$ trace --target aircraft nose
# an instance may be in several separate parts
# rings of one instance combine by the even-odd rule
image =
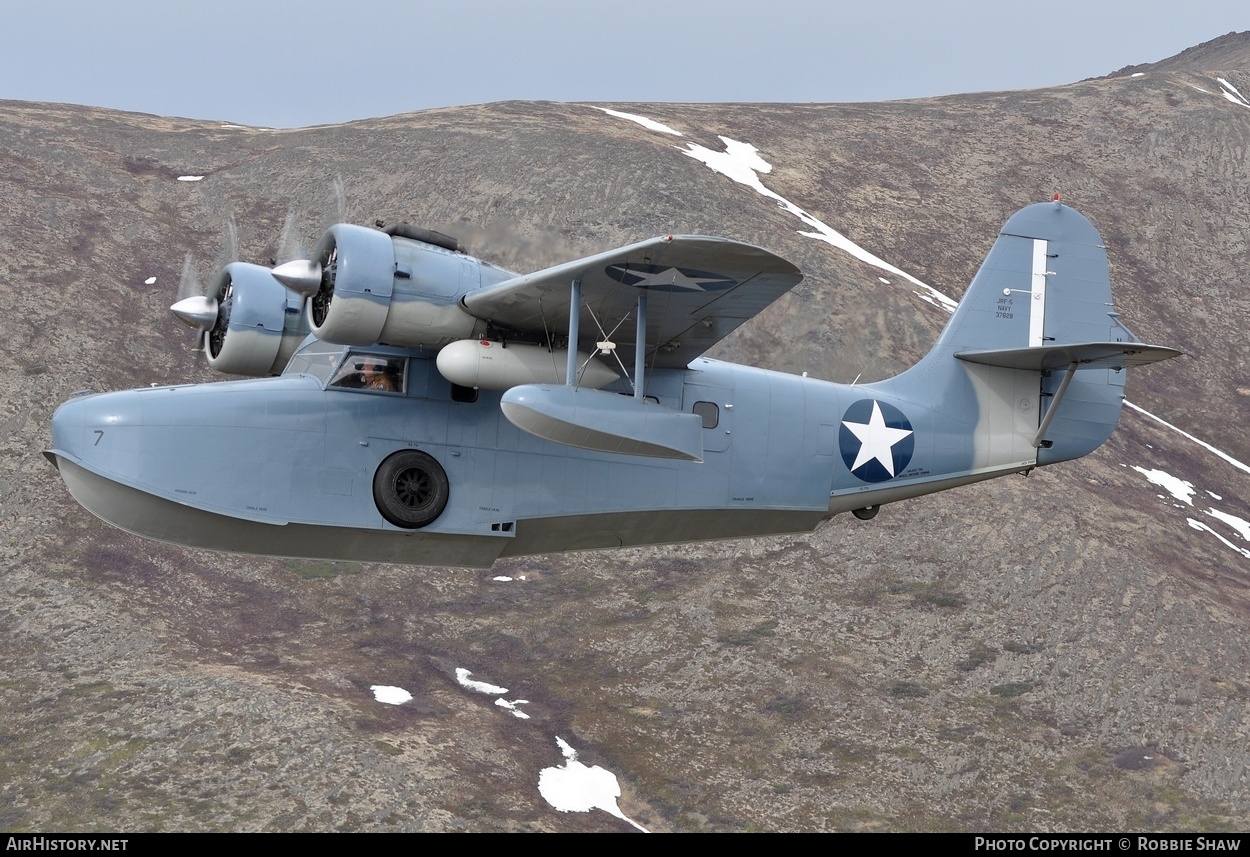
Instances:
[[[69,400],[61,404],[54,413],[52,419],[52,448],[44,453],[56,464],[54,453],[65,453],[77,458],[80,451],[83,431],[86,421],[86,399],[80,398]]]
[[[132,391],[84,396],[68,400],[57,409],[52,418],[52,447],[48,455],[66,455],[79,462],[100,459],[97,463],[106,464],[109,454],[125,451],[131,444],[127,442],[132,432],[126,429],[136,427],[141,421],[141,411]],[[109,443],[103,442],[107,436]]]

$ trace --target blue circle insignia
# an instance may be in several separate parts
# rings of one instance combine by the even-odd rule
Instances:
[[[847,468],[860,480],[872,483],[884,482],[898,476],[909,464],[915,449],[915,437],[913,427],[902,411],[890,404],[872,399],[862,399],[849,406],[844,414],[839,433],[839,449]]]

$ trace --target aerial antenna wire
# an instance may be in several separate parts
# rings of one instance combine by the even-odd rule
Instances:
[[[586,303],[585,305],[605,342],[612,342],[612,337],[624,322],[632,315],[628,312],[617,324],[610,333],[604,331],[603,327],[590,304]],[[614,346],[611,351],[614,358],[620,367],[624,376],[628,379],[630,376],[619,356]],[[578,372],[579,379],[590,361],[596,355],[592,354],[587,359],[582,365]]]
[[[542,320],[548,351],[552,361],[553,371],[553,377],[559,377],[559,367],[554,354],[554,345],[545,315],[545,308],[543,307],[542,296],[540,293],[539,298],[540,316]]]

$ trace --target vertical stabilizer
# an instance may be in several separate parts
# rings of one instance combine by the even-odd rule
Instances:
[[[1099,233],[1083,215],[1057,201],[1027,206],[1008,220],[933,349],[917,366],[893,380],[898,394],[923,402],[946,416],[972,424],[971,469],[1018,468],[1028,463],[1047,464],[1086,455],[1107,439],[1118,422],[1127,367],[1176,356],[1175,350],[1142,345],[1119,321],[1113,306],[1107,256]]]
[[[963,351],[1041,347],[1061,343],[1103,342],[1115,339],[1112,299],[1106,250],[1096,229],[1084,216],[1068,206],[1055,202],[1027,206],[1008,220],[930,356],[946,358]],[[1119,329],[1121,339],[1127,331]]]

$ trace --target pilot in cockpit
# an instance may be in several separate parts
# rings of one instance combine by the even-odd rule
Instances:
[[[366,358],[361,368],[361,388],[395,393],[396,385],[389,372],[386,364]]]
[[[403,361],[374,355],[351,355],[343,364],[330,384],[331,387],[369,390],[387,392],[397,392],[402,389]]]

